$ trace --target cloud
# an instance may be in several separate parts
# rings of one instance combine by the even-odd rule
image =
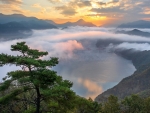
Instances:
[[[23,9],[22,11],[20,7],[22,4],[22,0],[0,0],[0,3],[3,3],[1,4],[0,5],[0,9],[2,13],[11,13],[15,12],[19,13],[23,13]]]
[[[126,42],[122,43],[118,45],[114,46],[114,49],[123,49],[121,50],[127,49],[131,49],[137,51],[141,51],[150,50],[150,44],[146,43],[139,43],[141,44],[137,43],[131,43]]]
[[[106,16],[109,21],[113,21],[110,19],[114,18],[113,23],[117,25],[118,25],[119,22],[119,24],[133,21],[140,20],[145,18],[149,18],[149,10],[145,10],[149,7],[150,3],[150,2],[147,1],[149,0],[135,0],[137,1],[133,0],[111,0],[113,1],[103,2],[99,2],[95,1],[95,3],[93,0],[92,4],[94,4],[90,10],[89,9],[90,13],[88,14],[94,14],[92,13],[98,14],[102,14],[100,15]]]
[[[45,13],[47,11],[46,8],[43,7],[38,3],[34,4],[33,3],[32,7],[37,8],[39,8],[41,11],[41,13]]]
[[[33,35],[28,38],[4,42],[0,42],[0,53],[6,53],[15,55],[19,53],[10,52],[10,45],[14,44],[21,41],[26,41],[31,48],[38,49],[42,51],[49,51],[49,56],[45,57],[46,59],[52,56],[55,57],[59,57],[59,64],[55,67],[52,68],[57,71],[59,75],[63,76],[63,78],[72,81],[74,84],[72,89],[82,96],[87,97],[91,97],[93,98],[103,91],[108,89],[108,88],[112,87],[124,78],[132,74],[135,70],[135,68],[131,62],[119,56],[112,52],[107,51],[108,47],[115,49],[128,49],[141,50],[141,51],[145,50],[150,50],[150,43],[149,45],[150,40],[149,38],[119,34],[115,34],[111,31],[115,30],[113,28],[87,27],[82,27],[76,26],[78,27],[69,27],[66,29],[61,30],[61,29],[37,30],[33,30]],[[112,46],[109,45],[105,47],[97,47],[96,45],[97,41],[106,41],[108,40],[115,40],[119,41],[119,44],[115,44]],[[8,68],[11,70],[7,70],[8,66],[0,68],[1,78],[8,72],[6,71],[14,70],[14,67]],[[147,28],[143,30],[149,31]]]
[[[33,4],[32,7],[39,8],[43,7],[38,3],[35,4]]]
[[[77,13],[75,9],[76,8],[73,8],[69,6],[59,6],[54,8],[57,10],[58,10],[62,11],[60,13],[66,16],[72,16],[76,14]]]
[[[52,3],[57,3],[62,1],[60,0],[47,0],[50,1]]]
[[[110,7],[108,8],[93,8],[89,11],[100,13],[106,13],[104,14],[112,13],[116,12],[116,13],[125,11],[123,10],[118,7]]]
[[[68,5],[74,7],[75,8],[79,8],[90,7],[92,5],[91,2],[92,1],[88,1],[78,0],[75,0],[68,2]]]
[[[55,7],[56,10],[60,10],[60,14],[64,15],[65,16],[75,16],[75,15],[80,13],[81,10],[88,7],[88,8],[91,7],[92,3],[91,5],[91,1],[77,0],[70,0],[72,1],[65,2],[65,3],[64,5],[62,1],[61,3],[62,5],[61,6],[59,5]]]
[[[86,89],[87,87],[88,93],[86,96],[86,98],[92,97],[90,98],[94,99],[95,99],[95,97],[101,93],[102,93],[103,90],[102,87],[101,87],[97,84],[94,82],[87,79],[84,79],[80,78],[79,77],[78,82],[84,86],[85,86]]]
[[[106,5],[106,3],[104,2],[96,2],[96,4],[98,4],[100,6]]]
[[[77,3],[78,7],[86,7],[91,6],[91,2],[89,1],[81,1],[83,2],[79,2]]]
[[[69,59],[73,57],[74,57],[74,51],[79,50],[83,50],[84,48],[81,43],[76,41],[77,40],[70,40],[66,42],[62,42],[56,43],[51,47],[52,50],[58,50],[55,52],[56,51],[52,51],[51,57],[52,56],[56,56],[63,59],[68,59],[69,57]]]
[[[4,3],[5,4],[17,4],[15,5],[19,4],[22,4],[22,0],[0,0],[0,2]]]
[[[21,8],[21,4],[19,4],[13,3],[15,4],[12,3],[10,4],[0,4],[0,11],[5,14],[15,14],[13,13],[25,14],[25,13],[29,14],[31,12],[29,10],[25,10]]]

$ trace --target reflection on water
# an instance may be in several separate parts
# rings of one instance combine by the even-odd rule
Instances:
[[[57,69],[58,74],[63,76],[63,78],[70,80],[74,83],[73,90],[78,94],[82,96],[87,96],[85,97],[91,96],[89,97],[95,98],[96,96],[109,88],[113,87],[115,85],[124,78],[130,75],[135,71],[135,67],[133,66],[132,62],[125,59],[119,56],[114,53],[99,52],[91,53],[87,54],[87,51],[85,54],[82,50],[82,52],[78,52],[74,55],[77,56],[74,58],[61,61],[60,59],[60,63],[55,68],[56,71]]]

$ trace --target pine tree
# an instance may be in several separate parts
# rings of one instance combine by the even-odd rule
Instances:
[[[108,98],[107,102],[104,103],[103,109],[104,113],[120,113],[120,106],[118,102],[118,98],[112,95],[111,94]]]
[[[69,81],[67,80],[63,80],[61,76],[58,76],[56,72],[50,68],[58,64],[58,58],[53,57],[48,60],[42,60],[42,57],[48,55],[48,52],[40,52],[39,50],[31,49],[31,48],[27,46],[25,42],[21,42],[11,46],[11,51],[16,51],[20,52],[20,54],[15,56],[4,54],[0,54],[0,66],[11,64],[22,67],[21,68],[20,70],[19,70],[8,72],[7,77],[3,78],[3,82],[0,86],[0,92],[6,95],[1,95],[0,100],[0,106],[7,105],[10,103],[13,105],[15,105],[11,103],[20,102],[22,102],[23,105],[27,105],[23,107],[25,108],[23,112],[29,111],[32,113],[40,113],[44,112],[44,113],[48,112],[59,113],[59,111],[68,110],[72,109],[74,106],[70,103],[72,102],[75,95],[75,93],[71,90],[69,89],[71,88],[73,84]]]

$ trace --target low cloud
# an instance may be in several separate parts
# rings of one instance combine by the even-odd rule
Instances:
[[[103,90],[102,87],[101,87],[96,83],[87,79],[85,79],[79,78],[78,80],[79,84],[82,84],[86,89],[87,87],[88,93],[86,94],[86,98],[91,97],[93,99],[98,95],[101,93],[102,93]]]
[[[113,34],[114,28],[106,28],[92,27],[94,28],[86,27],[82,27],[76,26],[78,27],[70,27],[63,30],[59,29],[41,30],[34,30],[33,35],[28,38],[4,42],[0,42],[0,52],[14,55],[18,54],[10,51],[10,45],[14,44],[17,42],[26,41],[31,48],[38,49],[42,51],[48,51],[49,54],[47,58],[52,56],[55,57],[59,57],[59,64],[55,67],[52,68],[57,71],[59,75],[63,76],[64,79],[68,79],[74,83],[73,88],[79,95],[86,97],[91,97],[94,99],[97,95],[118,83],[123,78],[130,75],[135,71],[135,67],[133,66],[131,62],[119,56],[114,53],[107,52],[105,49],[111,48],[116,49],[120,48],[125,49],[131,49],[143,51],[144,50],[150,50],[150,39],[145,37],[132,36],[128,35],[120,34]],[[116,40],[120,42],[116,44],[109,44],[105,48],[96,46],[97,41],[104,41],[107,40]],[[16,68],[12,67],[8,71],[8,66],[4,66],[6,67],[0,68],[1,73],[2,73],[0,78],[4,77],[7,72]],[[147,31],[149,30],[145,29]]]
[[[137,51],[141,51],[150,50],[150,44],[148,43],[132,43],[124,42],[126,43],[122,43],[113,47],[114,49],[120,49],[125,50],[123,49],[128,50],[129,49],[130,50],[131,49]],[[112,48],[112,47],[108,47],[111,48]]]

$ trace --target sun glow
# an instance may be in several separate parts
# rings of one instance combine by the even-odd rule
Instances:
[[[92,8],[99,8],[99,7],[96,3],[92,2],[91,5],[92,3]]]

